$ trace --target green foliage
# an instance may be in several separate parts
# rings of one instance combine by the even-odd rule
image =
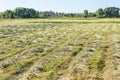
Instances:
[[[105,17],[110,18],[112,18],[117,17],[115,18],[119,17],[119,8],[115,7],[108,7],[104,9]]]
[[[14,17],[14,13],[10,10],[6,10],[5,12],[1,13],[0,17],[1,15],[1,18],[13,18]]]
[[[90,17],[96,17],[96,14],[95,13],[91,13],[91,12],[87,15]]]
[[[118,18],[119,16],[119,8],[115,7],[107,7],[103,10],[102,8],[99,8],[96,12],[97,17],[102,18],[106,17],[107,18]]]
[[[36,17],[36,13],[38,17],[38,12],[35,10],[31,8],[29,10],[29,8],[17,7],[19,8],[15,8],[13,12],[15,13],[15,18],[35,18]]]
[[[88,16],[88,10],[84,10],[83,17],[87,18]]]
[[[11,10],[7,10],[0,14],[0,17],[3,18],[34,18],[39,17],[39,12],[31,8],[18,7],[16,8],[12,11]]]
[[[101,8],[100,8],[96,11],[96,15],[98,18],[102,18],[105,17],[104,12],[105,11]]]
[[[89,14],[88,10],[84,10],[83,13],[63,13],[65,12],[61,13],[50,11],[40,11],[40,12],[35,10],[31,8],[18,7],[16,8],[12,11],[13,10],[7,10],[3,12],[0,12],[0,18],[6,19],[7,18],[53,18],[57,17],[64,18],[68,18],[68,17],[72,18],[75,17],[73,18],[79,17],[84,18],[91,17],[106,18],[118,18],[119,16],[119,8],[115,7],[107,7],[104,9],[100,8],[95,12],[97,13],[91,12]]]
[[[56,16],[55,12],[51,11],[43,11],[39,13],[39,17],[41,18],[54,17]]]

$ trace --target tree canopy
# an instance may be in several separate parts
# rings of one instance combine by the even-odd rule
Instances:
[[[91,17],[106,18],[116,18],[120,17],[119,12],[120,9],[116,7],[107,7],[104,9],[100,8],[97,10],[95,11],[97,12],[88,12],[88,10],[84,10],[83,13],[63,13],[65,12],[60,13],[51,11],[35,11],[37,10],[30,8],[18,7],[13,10],[7,10],[3,12],[0,12],[0,18],[4,18],[2,19],[7,18],[43,18],[58,17],[78,17],[76,18],[81,17],[85,17],[83,18]]]
[[[105,17],[112,18],[117,17],[115,18],[119,17],[119,8],[113,7],[108,7],[104,9]]]

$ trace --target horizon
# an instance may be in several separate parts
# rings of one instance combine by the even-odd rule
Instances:
[[[74,0],[68,1],[69,0],[64,1],[64,0],[59,1],[51,0],[46,0],[42,1],[36,0],[27,1],[27,0],[25,1],[21,0],[19,1],[15,0],[13,1],[5,0],[1,2],[0,5],[0,12],[2,12],[9,9],[10,10],[12,10],[16,8],[17,7],[33,8],[34,9],[40,11],[51,11],[58,12],[73,13],[81,13],[85,10],[88,10],[90,12],[95,12],[98,8],[113,7],[120,7],[120,1],[116,0],[117,1],[111,0],[113,1],[105,0],[106,1],[92,0],[93,1],[86,0],[82,1],[84,0],[78,1],[79,0],[73,1]],[[6,2],[8,3],[6,6]]]

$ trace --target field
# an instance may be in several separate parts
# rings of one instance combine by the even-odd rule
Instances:
[[[0,20],[0,80],[120,80],[120,19],[92,19],[82,20],[76,19],[72,20],[64,19],[66,20],[58,19],[57,20],[53,19],[15,19],[11,20]]]

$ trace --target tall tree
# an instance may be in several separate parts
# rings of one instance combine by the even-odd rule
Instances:
[[[15,13],[15,18],[24,18],[25,16],[25,14],[26,8],[20,7],[16,7],[18,8],[15,8],[13,12]]]
[[[28,17],[29,18],[35,18],[36,14],[36,11],[34,9],[30,8],[31,9],[26,9],[28,10],[24,13],[28,13],[26,14]]]
[[[116,17],[116,18],[119,17],[119,8],[115,7],[108,7],[104,9],[105,15],[105,17],[111,18]]]
[[[105,11],[101,8],[100,8],[96,11],[96,15],[98,18],[102,18],[105,17],[104,12]]]
[[[88,17],[88,10],[84,10],[83,16],[86,18]]]
[[[2,13],[3,18],[13,18],[14,16],[14,14],[11,10],[7,10]]]

